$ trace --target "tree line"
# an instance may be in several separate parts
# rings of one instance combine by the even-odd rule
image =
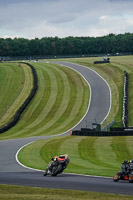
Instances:
[[[61,56],[78,55],[100,54],[106,54],[125,53],[129,53],[133,54],[133,33],[127,33],[123,34],[110,34],[105,36],[99,37],[72,37],[72,36],[64,38],[52,37],[45,37],[40,39],[36,38],[35,39],[15,38],[13,39],[9,38],[3,39],[5,38],[0,38],[0,57],[3,56],[48,56],[52,55],[56,56],[63,55]]]

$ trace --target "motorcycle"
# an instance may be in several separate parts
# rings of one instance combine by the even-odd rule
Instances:
[[[119,181],[120,180],[125,180],[131,182],[129,183],[133,182],[133,170],[132,172],[124,174],[120,172],[118,172],[114,175],[113,180],[115,182]]]
[[[48,166],[48,167],[44,173],[44,176],[48,175],[55,176],[63,172],[64,170],[67,166],[69,162],[69,161],[68,157],[66,162],[66,160],[60,161],[51,161]]]

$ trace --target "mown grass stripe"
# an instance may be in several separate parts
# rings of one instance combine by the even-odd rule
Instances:
[[[42,91],[41,87],[39,91],[38,89],[36,96],[35,95],[34,100],[32,100],[28,107],[28,109],[26,109],[23,113],[21,117],[21,119],[17,125],[16,123],[16,126],[12,129],[14,130],[11,130],[6,133],[6,135],[9,135],[13,133],[14,137],[16,136],[20,136],[20,137],[25,133],[23,132],[29,131],[32,127],[34,122],[35,124],[36,120],[36,119],[38,115],[39,112],[39,115],[42,109],[42,106],[41,108],[40,103],[42,99],[43,94]],[[43,75],[41,71],[38,72],[41,74],[39,74],[42,80],[42,85],[44,88],[43,79]],[[35,104],[32,103],[32,101],[35,101]],[[39,98],[36,97],[39,96]]]
[[[4,103],[5,104],[1,103],[2,108],[6,107],[5,112],[1,117],[0,123],[0,127],[1,126],[5,124],[10,121],[13,117],[13,116],[16,112],[18,108],[19,108],[25,97],[24,93],[23,96],[24,97],[20,100],[21,93],[23,89],[22,88],[21,81],[25,79],[21,79],[24,77],[24,73],[22,68],[21,66],[21,70],[16,64],[4,64],[4,68],[6,71],[5,81],[6,80],[7,80],[7,84],[6,82],[4,86],[4,84],[5,83],[1,82],[5,89],[5,93],[3,90],[3,95],[0,95],[4,97]],[[18,103],[16,102],[19,101]],[[1,99],[3,99],[2,97]]]
[[[72,138],[73,137],[67,137],[69,138],[65,138],[64,143],[63,143],[59,146],[61,146],[61,151],[63,151],[67,153],[70,157],[70,163],[69,167],[66,171],[66,173],[68,169],[68,172],[75,173],[73,172],[78,173],[78,172],[80,168],[81,173],[84,173],[85,169],[86,171],[88,170],[92,168],[90,167],[95,167],[91,164],[90,166],[90,162],[87,160],[85,160],[85,154],[83,158],[79,152],[80,151],[79,148],[80,148],[79,145],[84,138],[80,137],[76,137]]]
[[[51,126],[52,122],[56,120],[57,118],[56,116],[56,118],[54,117],[59,108],[61,102],[63,97],[64,88],[64,84],[61,75],[56,72],[57,71],[52,68],[51,68],[52,70],[51,71],[55,77],[53,78],[51,78],[51,91],[50,91],[51,93],[49,101],[48,100],[47,105],[45,105],[46,110],[45,111],[43,117],[42,115],[42,119],[39,124],[38,123],[36,127],[34,127],[34,132],[32,132],[32,134],[33,136],[35,131],[35,134],[39,133],[41,129],[42,129],[46,128],[45,129],[50,126]]]
[[[59,69],[56,67],[57,72],[61,75],[60,79],[58,79],[58,84],[59,88],[58,93],[58,99],[56,99],[57,103],[56,108],[56,110],[52,109],[51,112],[55,113],[54,114],[52,118],[46,125],[43,130],[44,133],[44,131],[48,133],[51,129],[52,131],[56,128],[62,123],[64,124],[64,118],[63,120],[64,113],[65,113],[70,100],[70,87],[68,79],[65,73],[60,69]]]
[[[1,127],[3,125],[12,119],[15,114],[20,106],[22,105],[29,95],[33,86],[33,80],[31,70],[28,66],[24,65],[23,64],[23,68],[25,76],[25,80],[24,85],[21,86],[24,86],[21,92],[14,102],[7,111],[3,117],[1,118],[0,123]],[[15,77],[14,78],[15,80]],[[12,80],[11,81],[12,83]],[[21,82],[20,83],[21,85]]]
[[[40,79],[37,81],[40,82],[40,80],[41,78],[41,84],[39,83],[39,90],[38,90],[36,95],[34,99],[34,104],[31,103],[29,107],[31,108],[27,110],[26,110],[24,114],[24,117],[22,119],[24,123],[24,126],[26,126],[26,128],[30,128],[30,124],[34,122],[35,124],[36,122],[37,116],[39,115],[42,110],[45,104],[45,102],[44,105],[43,105],[42,101],[43,103],[44,101],[47,102],[49,98],[49,94],[51,93],[47,93],[47,94],[46,96],[45,94],[45,90],[47,90],[47,86],[50,87],[49,84],[50,80],[48,79],[50,79],[48,74],[45,70],[45,74],[44,71],[40,68],[37,73],[38,73],[38,77],[40,77]],[[27,118],[28,120],[26,121],[23,119]],[[45,95],[45,97],[45,98],[42,97]],[[38,97],[40,98],[37,98]]]
[[[131,155],[129,150],[128,148],[128,144],[126,140],[126,137],[121,137],[121,142],[119,137],[114,137],[112,143],[112,147],[117,157],[117,161],[121,162],[126,159],[126,160],[131,159],[132,159],[132,155]]]
[[[93,168],[94,166],[96,169],[97,163],[97,159],[95,149],[96,151],[95,146],[95,142],[96,142],[98,138],[96,137],[91,137],[89,141],[88,142],[88,138],[86,137],[84,138],[82,138],[82,139],[78,145],[78,153],[80,156],[82,160],[84,160],[85,163],[89,165],[89,167]]]
[[[75,104],[74,104],[72,109],[69,113],[70,114],[66,116],[66,120],[64,125],[64,123],[59,127],[59,131],[63,132],[63,131],[67,129],[64,129],[67,124],[69,126],[66,126],[70,129],[71,128],[76,124],[76,122],[80,121],[81,117],[82,118],[86,111],[87,106],[88,108],[89,98],[89,92],[87,83],[84,81],[85,82],[81,82],[84,80],[79,78],[81,77],[78,75],[77,74],[78,80],[77,93],[75,99]],[[64,114],[64,117],[66,112],[67,114],[66,110]],[[71,122],[70,120],[71,118]]]
[[[54,131],[55,133],[55,129],[53,128],[58,128],[63,124],[65,123],[66,118],[64,118],[64,116],[66,113],[68,118],[69,116],[69,115],[74,105],[76,93],[76,88],[75,84],[71,84],[71,79],[66,72],[65,70],[65,74],[62,70],[60,70],[60,74],[61,72],[63,77],[63,81],[65,85],[65,86],[62,99],[62,102],[59,107],[52,120],[49,124],[48,123],[46,127],[45,125],[45,132],[47,132],[47,135],[52,129],[52,133]],[[60,85],[61,87],[63,86],[61,85]],[[53,126],[52,124],[53,122]],[[60,96],[60,93],[59,94]]]
[[[0,102],[0,119],[3,115],[4,113],[5,115],[5,110],[7,110],[8,106],[7,108],[9,96],[10,91],[12,91],[12,87],[13,81],[11,81],[12,79],[12,71],[11,67],[5,66],[0,66],[0,91],[1,95]],[[9,92],[9,88],[11,89]]]
[[[19,95],[20,94],[22,89],[21,85],[21,81],[24,80],[24,74],[22,68],[20,70],[16,64],[15,65],[7,63],[0,63],[0,97],[0,118],[2,118],[5,113]]]
[[[69,103],[67,108],[64,112],[60,119],[63,123],[60,124],[60,126],[58,126],[58,123],[54,123],[56,124],[47,131],[47,132],[51,131],[50,134],[52,134],[53,130],[54,127],[57,127],[56,130],[58,132],[56,133],[65,131],[69,128],[73,128],[71,127],[75,125],[75,123],[79,121],[85,113],[86,109],[88,105],[89,100],[89,96],[88,94],[86,99],[83,98],[85,92],[87,94],[85,90],[85,88],[88,88],[88,86],[86,82],[79,76],[80,75],[74,72],[75,71],[69,72],[70,71],[66,68],[63,68],[63,69],[67,73],[68,79],[70,78],[72,82],[71,85],[71,95]],[[74,87],[73,82],[75,83],[76,81],[76,85],[75,90]],[[77,92],[75,94],[73,91],[74,90]],[[83,104],[85,104],[85,110],[83,105]],[[71,75],[69,74],[70,72],[71,74]],[[66,128],[67,126],[67,129]]]
[[[54,74],[50,69],[46,67],[45,70],[41,67],[39,65],[39,69],[41,69],[42,76],[41,80],[39,75],[39,92],[37,92],[37,93],[33,101],[34,101],[33,106],[35,103],[37,99],[39,102],[39,104],[34,111],[35,115],[35,120],[30,122],[30,124],[28,121],[27,127],[25,124],[25,128],[22,130],[18,132],[16,132],[16,135],[20,135],[22,134],[26,136],[26,134],[30,135],[30,133],[33,134],[33,131],[37,129],[39,125],[40,127],[42,122],[43,123],[44,118],[47,116],[53,106],[54,105],[57,94],[57,84],[50,84],[53,82],[57,83],[56,82],[56,78]],[[26,112],[23,116],[23,123],[26,121],[25,118],[26,113],[27,115],[27,110]],[[32,105],[31,106],[32,108]],[[31,108],[30,109],[31,111]]]
[[[88,106],[87,102],[89,102],[89,88],[86,82],[81,78],[79,74],[74,71],[70,69],[53,64],[41,63],[35,63],[33,64],[38,74],[39,84],[39,88],[36,95],[32,101],[28,106],[21,116],[21,119],[16,126],[3,135],[7,138],[10,138],[12,133],[12,138],[21,137],[25,137],[37,135],[43,135],[48,134],[46,135],[61,133],[61,131],[67,130],[78,122],[86,112]],[[74,107],[75,102],[77,102],[77,107]],[[53,76],[55,77],[53,82]],[[83,97],[86,96],[86,99]]]
[[[53,66],[51,66],[55,69],[53,70],[56,70],[55,73],[57,76],[58,84],[58,88],[60,88],[61,89],[58,92],[58,98],[56,99],[56,103],[51,111],[50,116],[51,114],[52,118],[50,121],[44,119],[42,126],[40,123],[39,126],[41,127],[40,129],[36,131],[36,133],[41,131],[39,130],[42,130],[44,135],[44,130],[48,135],[48,132],[47,127],[51,129],[52,129],[56,128],[55,124],[58,124],[58,120],[64,111],[68,104],[70,97],[69,98],[70,94],[69,83],[67,79],[66,74],[61,70],[63,69],[61,69],[56,66],[56,68]],[[62,94],[60,91],[63,91]],[[60,121],[59,119],[59,123],[61,123]],[[52,128],[52,124],[53,122],[53,126]],[[64,87],[62,86],[65,85]],[[32,134],[33,136],[33,131]]]
[[[133,143],[133,137],[104,137],[100,138],[96,137],[63,136],[57,138],[45,140],[41,140],[34,143],[26,147],[20,152],[19,159],[27,166],[31,167],[44,170],[48,163],[53,156],[67,153],[70,158],[70,163],[65,171],[70,172],[94,175],[105,176],[113,176],[116,172],[120,170],[122,162],[126,159],[132,159],[132,155],[133,151],[132,147]],[[37,150],[37,156],[38,164],[36,161],[36,152],[34,156],[34,154]]]
[[[96,149],[95,153],[97,158],[98,158],[97,161],[98,165],[107,168],[105,169],[110,168],[108,169],[113,168],[116,170],[118,165],[119,165],[119,163],[117,159],[116,153],[115,153],[113,148],[112,147],[112,142],[113,138],[111,137],[105,137],[107,138],[98,137],[94,145],[94,149]],[[101,146],[102,144],[102,148]]]
[[[126,137],[125,140],[126,145],[127,143],[127,149],[128,147],[129,154],[127,159],[130,159],[128,160],[133,159],[133,137],[132,136],[130,137]]]

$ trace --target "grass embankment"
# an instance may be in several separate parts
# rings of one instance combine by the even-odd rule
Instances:
[[[38,90],[34,98],[22,115],[20,121],[13,128],[2,135],[0,135],[0,139],[18,138],[25,137],[44,135],[48,135],[57,134],[64,132],[71,128],[83,117],[86,112],[88,106],[89,100],[89,87],[85,80],[77,73],[70,69],[53,64],[41,63],[32,63],[37,71],[39,85]]]
[[[23,103],[27,97],[28,97],[33,86],[33,79],[31,70],[28,66],[23,64],[19,65],[14,63],[0,63],[0,108],[0,127],[1,127],[8,123],[13,117],[19,108]]]
[[[73,200],[77,199],[82,200],[104,200],[102,199],[111,200],[128,200],[132,199],[132,196],[121,195],[113,194],[108,194],[93,192],[80,191],[68,190],[49,189],[39,188],[30,187],[20,186],[14,186],[0,185],[0,200],[22,200],[26,199],[24,200],[52,200],[50,199],[59,200]]]
[[[122,126],[122,115],[123,95],[123,82],[124,70],[126,70],[129,74],[129,121],[129,126],[133,126],[133,106],[132,102],[133,96],[132,90],[133,84],[133,56],[113,56],[115,57],[110,57],[110,59],[111,63],[107,64],[98,64],[94,65],[93,62],[97,60],[102,60],[102,58],[95,58],[97,57],[91,58],[80,58],[64,59],[62,60],[69,62],[74,62],[79,64],[84,65],[93,69],[97,72],[107,81],[110,86],[112,95],[112,105],[110,113],[106,120],[106,124],[107,124],[114,120],[115,118],[116,122],[115,126]]]
[[[133,151],[133,137],[91,137],[69,136],[61,137],[52,139],[42,140],[38,141],[27,146],[22,149],[19,154],[18,159],[25,165],[37,169],[45,170],[50,160],[53,156],[67,153],[70,158],[70,163],[65,171],[66,172],[85,174],[93,175],[106,176],[113,176],[119,169],[120,171],[121,163],[126,159],[132,159]]]

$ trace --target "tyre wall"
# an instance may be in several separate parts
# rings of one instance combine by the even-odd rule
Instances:
[[[109,131],[111,132],[103,131],[94,131],[80,130],[82,131],[78,130],[74,130],[76,131],[71,131],[70,135],[77,136],[99,136],[103,137],[108,136],[133,136],[133,130],[121,131]]]
[[[124,92],[123,97],[123,118],[122,116],[123,127],[126,128],[128,127],[128,74],[125,70],[124,72],[124,89],[123,94]]]

